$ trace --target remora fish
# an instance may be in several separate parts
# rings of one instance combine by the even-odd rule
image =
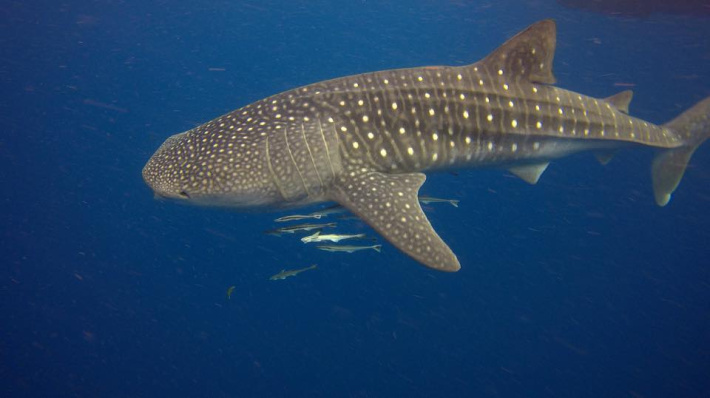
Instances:
[[[382,245],[362,246],[335,245],[320,245],[315,248],[325,251],[334,252],[342,252],[353,253],[357,251],[371,249],[380,252]]]
[[[455,168],[502,167],[530,183],[536,183],[551,160],[587,150],[605,153],[622,146],[652,147],[658,150],[651,169],[656,204],[666,205],[682,177],[692,153],[710,134],[710,96],[665,125],[657,125],[626,115],[632,92],[626,91],[602,100],[554,87],[552,65],[556,43],[556,24],[548,19],[530,26],[477,63],[459,67],[442,66],[392,70],[357,75],[311,84],[255,102],[188,131],[168,138],[143,168],[143,178],[158,196],[200,204],[247,208],[260,207],[282,208],[335,200],[370,225],[395,246],[424,265],[442,271],[456,271],[461,267],[454,253],[433,230],[416,197],[426,178],[422,172]]]
[[[320,210],[318,210],[309,214],[310,215],[314,215],[312,216],[318,215],[321,217],[325,217],[330,215],[340,213],[348,211],[340,205],[336,204]]]
[[[303,272],[317,268],[317,264],[316,266],[315,264],[301,269],[291,270],[287,270],[283,269],[278,273],[274,275],[269,278],[271,280],[282,280],[292,276],[295,276]]]
[[[322,234],[318,231],[312,235],[301,238],[302,243],[322,242],[325,241],[338,242],[342,240],[351,239],[363,239],[367,236],[364,233],[360,234]]]
[[[267,234],[279,236],[285,233],[293,233],[301,231],[306,231],[317,230],[325,228],[333,228],[338,224],[334,223],[323,223],[321,224],[302,224],[284,227],[279,228],[266,231],[263,233]]]
[[[319,214],[310,214],[306,215],[293,215],[285,216],[278,218],[273,221],[277,222],[285,222],[302,220],[307,219],[319,219],[323,216]]]
[[[459,208],[458,207],[459,200],[449,199],[444,199],[427,196],[419,196],[418,198],[420,203],[426,204],[435,203],[448,203],[455,207]]]

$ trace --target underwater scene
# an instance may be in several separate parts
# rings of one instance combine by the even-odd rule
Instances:
[[[710,135],[710,4],[706,1],[449,0],[241,1],[9,0],[0,6],[0,183],[0,259],[0,397],[709,397],[710,391],[710,144],[702,145]]]

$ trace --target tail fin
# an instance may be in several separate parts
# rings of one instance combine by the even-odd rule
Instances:
[[[659,206],[664,206],[671,200],[671,195],[678,186],[682,178],[688,163],[693,153],[706,139],[710,138],[710,97],[707,97],[671,121],[663,125],[678,135],[683,140],[684,146],[663,150],[654,158],[652,165],[652,175],[654,194],[656,202]]]

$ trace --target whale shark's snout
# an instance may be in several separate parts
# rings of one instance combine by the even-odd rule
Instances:
[[[180,147],[181,142],[188,132],[184,132],[170,137],[162,144],[149,160],[142,170],[142,175],[145,182],[154,192],[156,198],[163,199],[169,199],[184,200],[191,198],[185,183],[185,170],[183,170],[186,164],[183,160],[182,152],[184,152]]]

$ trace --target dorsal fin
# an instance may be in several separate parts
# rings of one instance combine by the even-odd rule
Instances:
[[[603,100],[609,103],[620,111],[624,113],[628,114],[629,110],[628,109],[633,96],[633,90],[626,90],[606,98]]]
[[[510,39],[477,64],[486,68],[493,74],[523,78],[532,82],[548,84],[554,84],[556,80],[552,72],[552,66],[556,44],[556,26],[554,20],[543,20],[530,26]]]

